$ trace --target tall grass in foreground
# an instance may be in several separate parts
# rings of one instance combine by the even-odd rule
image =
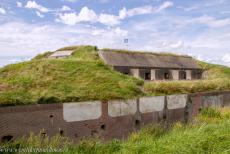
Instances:
[[[160,125],[151,125],[145,128],[141,129],[141,131],[133,133],[128,139],[124,141],[114,140],[104,144],[97,139],[85,140],[78,144],[74,144],[69,140],[65,138],[56,136],[51,139],[33,135],[28,138],[23,138],[10,143],[6,143],[0,146],[3,147],[12,147],[16,148],[29,147],[46,147],[58,148],[62,149],[63,153],[95,154],[105,154],[109,153],[124,154],[132,154],[143,153],[150,154],[155,153],[159,154],[172,153],[178,154],[211,153],[230,153],[230,108],[220,109],[222,110],[213,109],[207,108],[209,109],[203,109],[200,114],[193,123],[187,124],[176,123],[168,129],[165,128]]]

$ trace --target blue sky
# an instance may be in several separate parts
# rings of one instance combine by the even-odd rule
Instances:
[[[163,0],[86,0],[6,0],[0,0],[0,56],[32,56],[45,51],[52,50],[69,45],[79,45],[83,44],[96,45],[100,48],[122,48],[136,50],[175,52],[181,54],[188,54],[205,61],[222,64],[230,66],[230,0],[173,0],[169,1]],[[126,38],[129,40],[128,44],[123,44]]]

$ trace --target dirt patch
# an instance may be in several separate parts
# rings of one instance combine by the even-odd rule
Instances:
[[[10,88],[9,85],[4,84],[0,84],[0,91],[8,90]]]

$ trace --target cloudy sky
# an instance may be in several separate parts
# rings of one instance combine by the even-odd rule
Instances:
[[[174,52],[192,55],[200,59],[215,63],[218,63],[230,66],[230,0],[171,0],[167,1],[163,0],[17,0],[0,0],[0,57],[9,56],[32,56],[45,51],[52,50],[69,45],[78,45],[83,44],[96,45],[100,48],[120,48],[140,50]],[[128,43],[124,44],[124,39],[128,39]]]

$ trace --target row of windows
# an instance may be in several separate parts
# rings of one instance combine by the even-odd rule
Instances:
[[[202,77],[202,72],[197,70],[192,70],[190,75],[189,76],[185,70],[180,70],[179,73],[179,77],[178,75],[179,80],[185,80],[189,78],[190,79],[201,79]],[[168,80],[173,79],[172,71],[164,69],[160,70],[160,69],[155,71],[155,77],[153,77],[153,79],[160,80]],[[139,77],[145,80],[151,80],[151,69],[139,69]],[[121,68],[123,69],[117,68],[116,70],[122,73],[129,75],[135,75],[129,70],[131,69],[125,68]]]

